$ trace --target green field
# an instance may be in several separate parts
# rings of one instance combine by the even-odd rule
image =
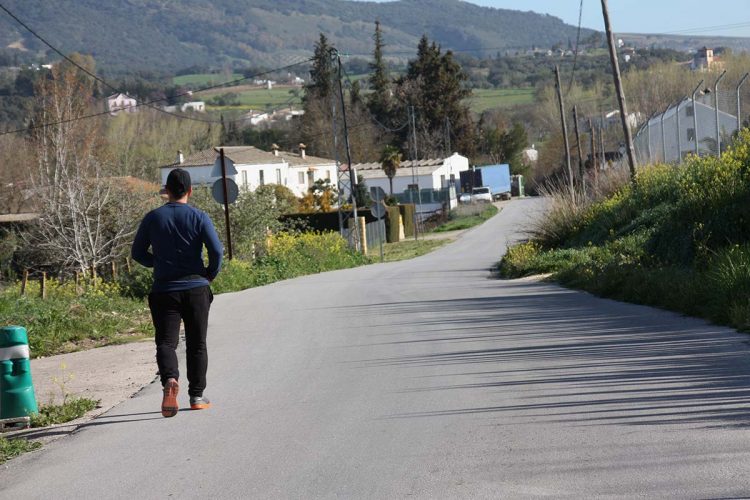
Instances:
[[[236,88],[229,87],[222,89],[216,89],[200,94],[202,100],[208,100],[211,96],[226,93],[236,93],[239,97],[239,105],[227,106],[208,106],[212,110],[262,110],[292,105],[297,106],[301,105],[301,97],[303,90],[298,87],[281,86],[269,90],[265,88],[251,88],[244,85]],[[488,109],[508,107],[521,104],[529,104],[534,102],[534,88],[509,88],[507,89],[474,89],[472,97],[468,101],[473,112],[480,113]],[[192,74],[173,78],[174,84],[197,87],[220,84],[229,81],[242,78],[242,74],[234,74],[230,77],[223,74]],[[353,80],[362,79],[369,75],[359,74],[349,77]],[[297,95],[293,95],[290,91],[295,91]]]
[[[192,74],[179,76],[173,78],[173,85],[197,87],[222,84],[234,80],[242,79],[244,75],[237,73],[231,75],[221,74]]]
[[[265,110],[270,108],[277,109],[289,106],[300,107],[302,91],[297,88],[283,87],[270,90],[263,88],[244,90],[237,92],[235,91],[239,99],[239,105],[227,106],[208,106],[209,109],[216,110]],[[200,94],[202,99],[209,100],[212,95],[224,94],[225,93],[232,92],[232,88],[221,91],[214,91],[210,93]],[[292,90],[299,90],[298,95],[291,93]]]
[[[507,107],[523,104],[529,104],[534,102],[535,92],[534,88],[512,88],[508,89],[474,89],[472,97],[469,99],[471,110],[477,113],[480,113],[488,109]]]

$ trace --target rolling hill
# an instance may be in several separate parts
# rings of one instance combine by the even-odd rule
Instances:
[[[322,31],[342,53],[368,57],[372,50],[372,36],[375,20],[380,20],[383,26],[387,56],[403,58],[413,55],[420,35],[425,34],[445,47],[456,50],[477,49],[470,52],[476,55],[491,55],[503,49],[545,47],[576,40],[576,28],[548,15],[483,7],[456,0],[403,0],[384,3],[331,0],[60,0],[6,0],[5,5],[31,27],[65,52],[92,53],[101,68],[117,72],[145,69],[175,70],[195,65],[218,67],[228,64],[280,66],[311,54],[313,44]],[[0,11],[0,46],[42,53],[46,47]],[[583,36],[590,34],[590,30],[583,30]]]

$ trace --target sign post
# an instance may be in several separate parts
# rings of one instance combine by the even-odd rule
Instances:
[[[219,151],[220,155],[221,175],[225,218],[225,222],[227,241],[228,259],[232,260],[233,256],[230,224],[229,207],[229,202],[226,172],[227,172],[225,156],[223,147]]]

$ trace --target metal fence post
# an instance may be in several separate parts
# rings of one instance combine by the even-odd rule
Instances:
[[[701,80],[692,93],[693,118],[694,126],[695,153],[697,157],[699,154],[698,129],[697,109],[696,104],[696,94],[705,81]]]
[[[678,164],[682,164],[681,139],[680,114],[680,108],[684,100],[684,98],[678,102],[676,110],[676,117],[677,139],[677,158]]]
[[[725,69],[717,79],[714,86],[714,93],[716,124],[716,136],[717,152],[717,156],[721,156],[721,136],[720,138],[721,131],[720,122],[719,105],[719,101],[718,88],[719,84],[726,74],[726,70]]]
[[[742,86],[750,75],[750,73],[746,73],[741,79],[736,89],[737,93],[737,126],[738,134],[742,127],[741,102],[741,97],[740,90]]]
[[[666,109],[662,113],[660,119],[661,129],[662,151],[662,161],[667,164],[667,159],[666,138],[664,122],[667,111],[671,108],[671,104],[669,104]]]

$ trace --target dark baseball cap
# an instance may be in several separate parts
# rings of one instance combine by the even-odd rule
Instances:
[[[170,171],[167,178],[165,187],[174,198],[181,198],[188,192],[191,187],[191,180],[189,172],[181,168],[177,168]]]

